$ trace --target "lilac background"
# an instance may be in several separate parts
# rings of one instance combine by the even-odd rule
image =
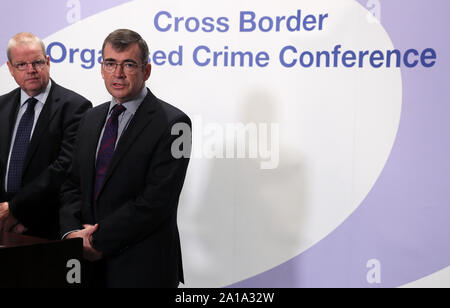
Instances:
[[[390,157],[376,184],[357,210],[342,224],[328,236],[307,251],[273,269],[232,286],[239,287],[368,287],[372,286],[391,287],[398,286],[418,279],[450,265],[450,226],[448,219],[450,212],[450,154],[450,117],[448,75],[450,71],[448,40],[450,2],[446,0],[411,0],[405,1],[380,0],[383,25],[388,32],[396,48],[403,50],[410,48],[422,49],[430,47],[436,49],[438,56],[437,65],[431,69],[402,69],[404,95],[401,120],[397,138]],[[24,0],[2,2],[2,26],[0,30],[0,45],[5,47],[9,38],[17,32],[30,31],[43,38],[68,26],[66,1],[56,0],[30,1]],[[82,19],[130,0],[91,1],[82,0]],[[371,285],[366,282],[366,262],[374,257],[381,262],[381,284]],[[0,63],[6,62],[6,55],[1,52]],[[365,7],[367,0],[357,0]]]
[[[38,1],[30,0],[16,0],[12,1],[2,1],[1,6],[2,9],[1,14],[0,41],[0,49],[5,50],[8,42],[11,37],[17,33],[26,31],[34,33],[39,37],[44,38],[70,25],[67,21],[67,12],[71,9],[67,7],[67,0],[42,0]],[[81,20],[102,11],[130,1],[131,0],[80,0],[81,8]],[[5,63],[7,58],[5,52],[0,52],[0,63]]]
[[[414,0],[403,1],[381,0],[381,22],[389,34],[396,48],[403,50],[411,48],[422,49],[429,47],[434,48],[438,55],[437,65],[431,69],[402,69],[403,97],[402,113],[398,135],[388,162],[372,190],[356,211],[340,226],[316,245],[288,262],[257,276],[233,285],[240,287],[395,287],[418,279],[450,265],[450,127],[450,115],[448,75],[450,71],[448,40],[450,2],[446,0],[434,0],[430,1]],[[367,261],[374,258],[381,262],[381,284],[369,284],[366,280],[366,275],[369,270],[366,266]],[[359,0],[365,7],[368,1]]]

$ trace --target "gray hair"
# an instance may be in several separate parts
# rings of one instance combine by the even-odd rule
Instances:
[[[33,44],[39,44],[41,47],[43,56],[46,57],[47,55],[45,46],[41,39],[34,35],[34,34],[27,32],[21,32],[12,37],[9,41],[7,47],[7,53],[8,61],[12,63],[11,50],[12,48],[18,45]]]

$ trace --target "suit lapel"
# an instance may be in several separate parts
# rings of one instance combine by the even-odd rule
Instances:
[[[108,170],[104,180],[100,194],[104,187],[116,168],[127,152],[129,148],[133,145],[137,138],[142,132],[151,122],[151,114],[156,111],[155,107],[155,101],[156,99],[149,90],[147,95],[136,112],[128,127],[121,137],[119,141],[113,156],[111,164]]]
[[[45,135],[48,127],[57,111],[60,107],[59,100],[60,102],[60,95],[58,90],[58,86],[52,80],[52,85],[49,94],[41,112],[38,119],[28,148],[27,153],[24,164],[24,173],[25,173],[42,139]]]
[[[18,113],[20,105],[20,87],[17,90],[13,92],[12,96],[4,102],[5,106],[0,113],[0,123],[1,127],[0,134],[1,156],[7,160],[8,155],[11,144],[12,135],[15,123]]]
[[[5,99],[2,103],[5,106],[0,106],[0,147],[0,173],[1,178],[0,182],[3,188],[4,181],[7,165],[9,153],[11,146],[12,135],[15,123],[17,121],[17,117],[20,105],[20,88],[19,88],[12,92],[11,96]]]
[[[93,110],[92,118],[89,119],[89,132],[91,132],[87,137],[86,143],[87,145],[86,149],[86,153],[82,153],[83,162],[87,163],[82,165],[86,167],[82,172],[83,176],[89,179],[88,192],[88,196],[93,196],[94,192],[95,173],[96,155],[97,148],[99,141],[102,129],[105,124],[109,108],[110,103],[106,103]]]

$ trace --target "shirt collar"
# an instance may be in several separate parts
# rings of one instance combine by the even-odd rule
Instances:
[[[126,108],[126,112],[131,112],[129,113],[135,114],[137,110],[146,96],[147,94],[147,89],[145,86],[138,95],[133,99],[121,104]],[[109,114],[113,108],[118,104],[115,98],[113,97],[111,101],[109,109]]]
[[[50,79],[49,80],[48,84],[45,90],[39,94],[35,96],[34,96],[40,103],[45,104],[46,101],[50,92],[51,87],[52,83]],[[21,95],[20,106],[23,107],[23,106],[28,99],[31,98],[26,92],[21,89]]]

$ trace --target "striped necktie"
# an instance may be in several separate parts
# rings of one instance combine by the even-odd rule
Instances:
[[[118,119],[119,115],[123,113],[127,109],[121,105],[117,105],[111,110],[111,115],[108,120],[104,131],[99,150],[97,155],[96,168],[96,172],[94,194],[94,200],[97,200],[99,194],[103,184],[103,182],[107,172],[113,156],[118,135]]]

